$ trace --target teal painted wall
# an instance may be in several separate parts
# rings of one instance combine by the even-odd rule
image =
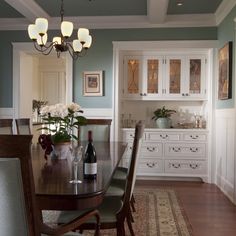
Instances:
[[[235,60],[236,56],[235,45],[236,41],[235,40],[235,27],[234,18],[236,18],[236,5],[222,22],[219,26],[218,29],[217,37],[219,42],[219,48],[223,47],[226,42],[231,41],[233,42],[233,51],[232,78],[232,99],[224,100],[218,100],[217,98],[216,104],[216,108],[218,109],[233,108],[235,105]]]
[[[94,41],[92,46],[85,57],[78,59],[74,64],[74,92],[73,90],[74,101],[79,103],[82,107],[91,108],[112,108],[112,93],[113,95],[112,86],[112,74],[113,52],[112,41],[127,41],[150,40],[213,40],[217,39],[217,28],[213,27],[208,28],[171,28],[163,29],[165,28],[155,29],[124,29],[102,30],[91,30]],[[1,31],[0,46],[0,107],[12,107],[12,42],[29,42],[27,31]],[[104,70],[104,97],[86,97],[82,96],[82,85],[83,71],[94,71],[97,70]],[[55,34],[55,32],[50,32],[49,38]]]

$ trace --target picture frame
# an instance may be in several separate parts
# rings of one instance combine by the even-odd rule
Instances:
[[[229,41],[223,47],[219,49],[218,53],[219,67],[218,89],[218,99],[220,100],[224,100],[232,98],[232,43],[233,42]]]
[[[103,71],[86,71],[84,72],[83,73],[84,80],[83,87],[83,96],[103,96]]]

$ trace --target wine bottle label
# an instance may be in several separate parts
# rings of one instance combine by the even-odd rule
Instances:
[[[84,174],[87,175],[92,175],[97,174],[97,163],[85,163],[84,166]]]

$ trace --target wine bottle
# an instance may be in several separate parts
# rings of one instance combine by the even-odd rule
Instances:
[[[95,179],[97,175],[97,167],[96,152],[94,146],[93,147],[92,131],[88,131],[88,143],[85,150],[85,154],[83,166],[84,174],[84,178],[87,179]]]

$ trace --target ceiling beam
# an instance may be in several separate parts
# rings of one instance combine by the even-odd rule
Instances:
[[[5,0],[8,4],[24,16],[31,22],[34,22],[37,17],[43,17],[48,19],[49,21],[50,16],[33,0]]]
[[[164,23],[166,18],[169,1],[170,0],[147,0],[147,12],[148,18],[150,23],[157,24]]]
[[[235,5],[236,5],[236,1],[234,0],[223,0],[222,2],[217,9],[215,13],[216,21],[216,25],[218,26],[230,12]]]

